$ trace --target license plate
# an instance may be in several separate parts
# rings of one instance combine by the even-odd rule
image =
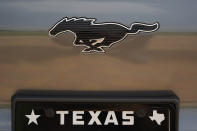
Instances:
[[[18,91],[12,98],[12,131],[124,131],[178,131],[178,105],[179,101],[176,95],[169,91],[129,92],[87,92],[79,91],[75,92],[69,91],[65,92],[61,91]]]

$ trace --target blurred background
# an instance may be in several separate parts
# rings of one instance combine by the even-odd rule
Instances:
[[[16,90],[21,89],[65,90],[162,90],[173,90],[179,97],[181,101],[180,122],[180,130],[185,131],[196,131],[197,127],[194,122],[197,122],[197,56],[197,15],[196,0],[191,0],[187,1],[183,0],[137,0],[98,0],[36,0],[32,1],[28,0],[0,0],[0,131],[10,130],[10,98]],[[75,17],[84,17],[97,18],[97,23],[104,22],[116,22],[121,23],[129,27],[134,22],[141,22],[150,23],[159,22],[161,26],[157,32],[147,34],[143,33],[136,35],[129,35],[125,40],[115,44],[110,48],[105,48],[106,53],[91,53],[85,54],[80,52],[84,47],[75,47],[72,43],[74,39],[74,35],[68,32],[62,34],[55,38],[48,37],[48,30],[59,20],[64,17]]]

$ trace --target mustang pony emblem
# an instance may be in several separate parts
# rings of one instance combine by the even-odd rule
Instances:
[[[88,47],[81,51],[84,52],[89,52],[94,51],[101,52],[105,52],[103,48],[104,47],[109,47],[113,44],[122,40],[129,34],[133,35],[138,33],[141,32],[153,32],[159,29],[159,23],[150,24],[140,23],[133,23],[130,28],[118,23],[111,23],[113,22],[107,23],[95,23],[96,19],[92,18],[67,18],[67,17],[62,19],[53,26],[49,31],[49,35],[53,37],[55,37],[59,34],[67,31],[71,32],[75,35],[75,39],[73,43],[76,46],[84,46]]]

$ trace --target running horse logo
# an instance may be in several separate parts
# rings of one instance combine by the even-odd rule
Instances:
[[[49,35],[53,37],[55,37],[59,34],[67,31],[71,32],[75,35],[75,39],[73,43],[76,46],[85,46],[87,47],[81,51],[84,52],[89,52],[93,51],[100,52],[105,52],[103,48],[104,47],[109,47],[115,43],[116,43],[122,40],[129,34],[133,35],[138,33],[141,32],[153,32],[159,29],[159,23],[157,22],[153,24],[137,23],[133,23],[130,28],[129,28],[124,25],[117,23],[95,23],[96,19],[94,18],[67,18],[67,17],[62,19],[53,26],[49,31]]]

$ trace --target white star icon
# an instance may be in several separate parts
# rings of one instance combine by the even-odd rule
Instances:
[[[28,124],[29,126],[32,122],[37,125],[38,125],[37,120],[40,116],[41,115],[35,115],[34,110],[32,110],[31,115],[25,115],[29,120]]]

